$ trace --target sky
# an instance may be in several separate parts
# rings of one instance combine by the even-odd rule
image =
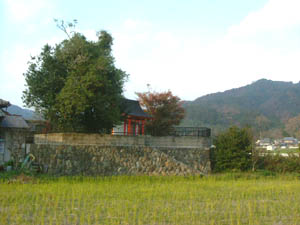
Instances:
[[[161,0],[112,0],[108,1],[96,0],[75,1],[65,0],[0,0],[0,29],[2,34],[0,44],[0,98],[20,106],[25,106],[22,102],[22,93],[26,88],[26,83],[23,75],[26,71],[30,57],[38,55],[45,44],[55,45],[68,37],[57,28],[54,19],[62,19],[66,21],[78,20],[77,31],[83,33],[89,40],[96,40],[96,31],[107,30],[114,37],[113,54],[117,67],[127,72],[129,76],[124,88],[124,96],[131,99],[137,99],[136,92],[143,92],[148,90],[147,85],[154,91],[160,92],[169,90],[183,100],[193,100],[201,96],[243,86],[263,78],[298,83],[300,79],[300,0]]]

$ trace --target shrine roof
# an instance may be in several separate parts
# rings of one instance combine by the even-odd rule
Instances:
[[[146,118],[150,118],[152,117],[145,112],[144,112],[140,105],[138,101],[134,100],[127,99],[123,99],[121,106],[121,111],[127,115],[132,116],[142,117]]]

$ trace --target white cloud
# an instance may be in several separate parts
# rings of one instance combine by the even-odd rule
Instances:
[[[13,104],[17,104],[21,106],[22,104],[21,99],[22,93],[24,89],[25,80],[22,74],[26,72],[27,66],[27,62],[30,58],[30,50],[32,50],[20,45],[15,47],[9,51],[6,51],[2,53],[1,65],[4,76],[1,76],[0,81],[1,79],[1,86],[6,88],[1,88],[0,93],[1,98],[8,100]]]
[[[123,28],[126,30],[139,30],[143,29],[144,30],[148,29],[152,27],[152,24],[150,22],[146,21],[139,20],[133,19],[126,19],[123,24]]]
[[[299,29],[300,21],[300,2],[293,0],[270,0],[263,8],[246,16],[243,20],[229,28],[227,34],[216,39],[203,42],[200,36],[182,33],[178,34],[169,29],[162,28],[157,24],[152,24],[151,22],[131,19],[126,20],[122,26],[111,31],[114,40],[113,53],[116,59],[117,66],[130,74],[129,80],[126,84],[126,97],[135,98],[135,92],[147,91],[147,84],[151,84],[153,89],[159,91],[165,91],[169,89],[183,99],[192,100],[201,95],[243,86],[261,78],[299,82],[300,69],[299,65],[300,53],[300,45],[294,46],[290,45],[291,40],[297,40],[296,33],[289,31]],[[6,85],[12,89],[4,91],[13,93],[13,86],[18,84],[18,89],[21,89],[24,81],[22,74],[25,70],[29,55],[29,50],[32,55],[39,51],[32,51],[32,48],[19,46],[3,58],[7,58],[4,62],[6,74],[10,74],[11,78],[5,79]],[[96,40],[96,31],[92,29],[79,30],[90,40]],[[57,37],[48,40],[52,45],[63,40]],[[40,44],[38,50],[46,43],[41,40]]]
[[[48,11],[51,9],[51,5],[48,1],[44,0],[4,0],[4,5],[9,18],[12,20],[16,22],[20,22],[24,23],[25,21],[33,18],[37,15],[40,14],[46,10]]]
[[[78,30],[77,32],[84,34],[84,35],[88,40],[97,41],[98,39],[96,33],[97,35],[97,31],[96,31],[92,29],[87,29],[85,30]]]
[[[201,37],[179,36],[168,30],[160,31],[152,24],[151,29],[143,28],[142,24],[150,24],[137,21],[127,23],[124,29],[115,36],[116,44],[114,48],[118,65],[130,74],[130,82],[126,84],[127,96],[134,98],[134,91],[145,91],[149,82],[156,90],[171,90],[182,98],[191,100],[202,95],[245,85],[262,78],[298,82],[299,80],[300,69],[298,61],[300,57],[300,47],[292,46],[288,43],[295,37],[291,29],[298,29],[300,22],[300,2],[293,0],[270,0],[263,8],[246,16],[240,23],[229,28],[227,34],[216,41],[201,43]]]
[[[294,26],[300,26],[300,0],[270,0],[263,8],[257,11],[251,13],[247,16],[245,18],[242,22],[237,25],[232,26],[229,31],[229,35],[235,37],[235,36],[252,35],[259,32],[265,32],[276,31],[290,28]]]

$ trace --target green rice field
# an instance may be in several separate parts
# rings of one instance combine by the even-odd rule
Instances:
[[[68,224],[72,225],[79,224],[150,224],[162,225],[171,224],[202,224],[206,225],[219,224],[268,224],[277,225],[300,224],[300,178],[296,175],[265,176],[261,175],[222,174],[205,177],[159,177],[133,176],[99,177],[95,178],[91,177],[44,177],[36,178],[23,176],[0,180],[0,225],[11,224],[37,224],[41,225],[48,224],[55,225]]]

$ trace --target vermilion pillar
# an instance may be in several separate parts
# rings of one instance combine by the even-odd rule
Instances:
[[[127,135],[130,135],[132,133],[131,130],[131,119],[128,119],[128,130]]]

